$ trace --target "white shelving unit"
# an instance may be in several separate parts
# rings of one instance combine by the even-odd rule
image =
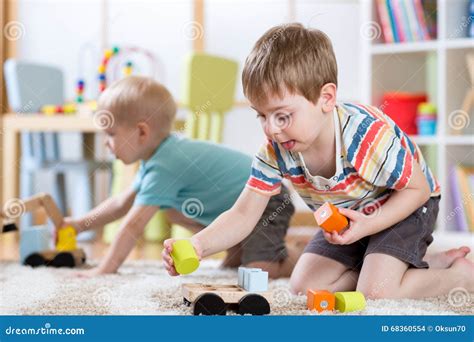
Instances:
[[[460,109],[467,90],[471,85],[465,60],[467,52],[474,52],[474,39],[467,37],[468,8],[469,0],[437,0],[437,39],[431,41],[384,44],[382,30],[373,40],[363,39],[360,58],[361,62],[361,102],[370,103],[380,106],[382,94],[387,91],[402,91],[427,92],[430,101],[437,105],[438,115],[437,136],[413,136],[414,140],[426,154],[435,155],[427,160],[443,188],[437,224],[436,233],[458,241],[465,238],[472,244],[474,239],[473,233],[459,233],[455,219],[448,219],[448,215],[454,211],[449,179],[450,166],[458,163],[474,165],[474,116],[470,113],[470,124],[461,132],[454,135],[448,124],[449,115]],[[360,5],[361,25],[373,24],[375,28],[381,27],[378,20],[376,4],[374,0],[361,0]]]

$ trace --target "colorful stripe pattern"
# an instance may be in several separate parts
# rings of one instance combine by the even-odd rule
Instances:
[[[389,197],[391,192],[406,188],[411,177],[414,160],[418,162],[431,188],[432,196],[439,196],[440,186],[425,161],[419,148],[391,119],[376,107],[347,103],[337,105],[336,124],[336,144],[338,148],[336,162],[336,174],[330,179],[310,174],[305,165],[301,154],[285,150],[279,143],[269,140],[264,144],[254,158],[251,175],[246,186],[255,191],[270,195],[279,193],[283,178],[288,179],[302,198],[311,209],[315,210],[327,200],[336,205],[368,213],[383,204]]]

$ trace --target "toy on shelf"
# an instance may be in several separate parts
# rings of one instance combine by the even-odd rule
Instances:
[[[427,102],[427,95],[424,93],[392,92],[388,92],[383,94],[381,103],[383,103],[384,111],[404,132],[410,135],[414,135],[418,134],[416,122],[417,108],[420,102]]]
[[[314,215],[318,225],[326,231],[330,233],[334,231],[340,232],[348,226],[348,219],[343,215],[339,212],[338,208],[331,203],[327,202],[315,211]]]
[[[115,46],[105,50],[98,69],[98,95],[106,89],[107,84],[119,79],[123,76],[130,76],[134,70],[134,64],[131,59],[133,55],[138,55],[143,56],[148,60],[150,67],[149,76],[157,76],[158,64],[157,60],[151,52],[137,47],[121,47]],[[86,100],[85,96],[86,82],[83,76],[83,71],[80,71],[80,76],[76,84],[75,91],[75,102],[63,104],[49,104],[42,107],[39,112],[49,116],[80,113],[87,114],[91,114],[97,109],[97,104],[95,100]],[[123,66],[122,70],[122,74],[120,73],[119,66]],[[83,70],[81,64],[78,69]],[[84,55],[79,60],[82,62]]]
[[[418,135],[435,135],[436,131],[437,121],[436,108],[434,104],[427,102],[423,102],[418,105],[417,112],[417,120],[416,118],[417,123]]]
[[[84,91],[85,83],[83,79],[79,79],[76,86],[76,102],[79,103],[83,103],[84,101]]]
[[[61,114],[66,115],[75,114],[77,111],[77,107],[75,103],[67,103],[63,105],[45,105],[41,107],[40,112],[48,116],[52,116],[57,114]]]
[[[183,240],[178,240],[173,243],[172,248],[171,256],[173,260],[175,268],[178,273],[183,275],[191,273],[195,271],[199,266],[199,260],[193,246],[189,240],[181,239]]]
[[[326,290],[317,290],[307,289],[307,306],[308,310],[315,310],[319,312],[336,310],[340,312],[350,312],[362,310],[364,309],[366,304],[364,295],[358,291],[332,293]]]
[[[69,226],[62,227],[63,217],[58,207],[50,195],[41,193],[26,200],[15,203],[17,210],[16,215],[9,215],[7,207],[4,212],[0,212],[0,225],[2,228],[2,233],[18,230],[15,219],[27,212],[30,212],[40,208],[43,208],[57,230],[57,241],[54,249],[52,248],[53,236],[48,226],[34,226],[20,229],[20,258],[22,263],[34,267],[40,266],[67,267],[72,267],[79,266],[85,263],[86,257],[83,250],[77,248],[76,241],[76,233],[74,228]]]
[[[182,291],[185,304],[189,306],[193,303],[193,315],[226,315],[227,310],[234,310],[239,314],[264,315],[270,313],[270,305],[272,301],[272,292],[268,290],[268,273],[258,269],[239,267],[239,285],[209,284],[182,284]],[[244,287],[245,277],[247,277],[246,283],[247,288]],[[249,288],[258,288],[251,290]]]

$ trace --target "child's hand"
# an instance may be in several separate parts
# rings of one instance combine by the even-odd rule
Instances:
[[[83,231],[79,222],[70,217],[65,217],[63,221],[62,227],[67,226],[72,226],[76,231],[76,233],[79,233]]]
[[[339,233],[335,231],[330,233],[323,231],[324,236],[328,242],[333,244],[346,245],[351,244],[359,240],[367,235],[369,224],[369,218],[361,212],[349,209],[343,208],[339,208],[340,213],[345,216],[349,219],[349,226],[344,230]]]
[[[171,256],[172,248],[173,243],[177,240],[175,239],[168,239],[163,242],[164,247],[162,253],[163,262],[168,273],[172,276],[178,276],[179,274],[176,270],[174,266],[173,260]],[[202,249],[197,241],[191,239],[191,242],[194,248],[199,259],[200,261],[202,257]]]

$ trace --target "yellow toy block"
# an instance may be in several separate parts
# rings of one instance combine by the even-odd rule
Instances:
[[[56,247],[58,251],[73,251],[77,249],[76,237],[76,233],[75,229],[71,226],[67,226],[58,230],[58,234]]]
[[[315,290],[307,289],[307,306],[308,310],[315,310],[319,312],[326,311],[330,311],[334,310],[335,306],[335,295],[330,292],[326,290]]]
[[[172,248],[171,256],[173,260],[176,271],[180,274],[188,274],[194,272],[199,266],[199,260],[193,246],[189,240],[178,240],[173,243]]]
[[[348,312],[357,311],[365,309],[366,303],[365,298],[362,292],[358,291],[354,291],[350,292],[335,292],[336,306],[336,310],[343,312]]]

